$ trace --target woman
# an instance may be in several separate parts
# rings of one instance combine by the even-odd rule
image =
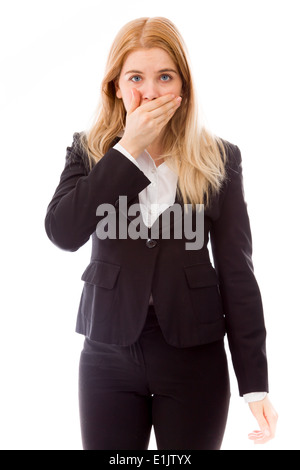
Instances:
[[[103,81],[98,114],[89,131],[74,134],[73,145],[67,148],[66,163],[58,186],[47,210],[45,226],[49,239],[61,249],[76,251],[92,237],[92,259],[82,276],[84,285],[78,313],[76,331],[86,336],[80,361],[79,390],[81,429],[84,449],[147,450],[153,424],[158,449],[219,450],[221,446],[227,419],[230,395],[227,362],[224,347],[224,336],[226,331],[241,396],[244,396],[261,428],[249,436],[256,443],[264,443],[274,437],[277,417],[268,397],[267,360],[265,350],[265,329],[261,296],[253,271],[251,233],[243,189],[241,155],[238,147],[212,135],[198,120],[194,86],[184,43],[177,29],[168,19],[158,17],[137,19],[126,24],[118,34],[111,48]],[[186,241],[201,234],[201,243],[193,244]],[[208,246],[209,237],[215,266],[210,261]]]

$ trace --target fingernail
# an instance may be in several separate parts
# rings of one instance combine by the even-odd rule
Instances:
[[[182,98],[181,97],[177,97],[176,100],[176,102],[180,104],[182,100]]]
[[[266,437],[270,437],[271,434],[269,430],[267,428],[264,432],[264,434]]]

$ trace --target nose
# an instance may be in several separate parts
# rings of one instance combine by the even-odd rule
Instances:
[[[155,99],[159,97],[160,96],[158,88],[153,82],[146,82],[142,90],[140,90],[142,94],[142,97],[144,101],[150,101]]]

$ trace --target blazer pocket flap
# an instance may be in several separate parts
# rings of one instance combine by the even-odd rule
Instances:
[[[92,261],[87,267],[82,275],[81,279],[87,283],[100,287],[111,289],[113,288],[117,279],[120,270],[120,266],[101,261]]]
[[[186,266],[184,268],[185,272],[188,283],[191,288],[198,288],[211,286],[218,285],[218,277],[215,270],[211,264],[196,264],[198,265]]]

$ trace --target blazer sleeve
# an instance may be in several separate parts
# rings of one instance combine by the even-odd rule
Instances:
[[[126,196],[131,200],[151,182],[137,166],[116,149],[111,148],[94,166],[92,170],[88,170],[87,156],[80,144],[80,133],[73,134],[73,142],[71,147],[67,147],[64,170],[61,175],[60,180],[51,201],[48,206],[44,223],[46,232],[50,240],[59,248],[69,251],[76,251],[89,240],[90,236],[95,230],[100,217],[96,215],[97,207],[104,203],[117,207],[120,194]]]
[[[261,294],[254,272],[252,257],[252,236],[244,191],[241,153],[238,147],[230,145],[227,162],[228,168],[227,177],[222,195],[221,206],[219,217],[213,221],[210,236],[214,265],[219,278],[219,285],[223,306],[229,347],[235,372],[238,382],[240,395],[260,391],[268,392],[268,377],[266,351],[266,332]]]

